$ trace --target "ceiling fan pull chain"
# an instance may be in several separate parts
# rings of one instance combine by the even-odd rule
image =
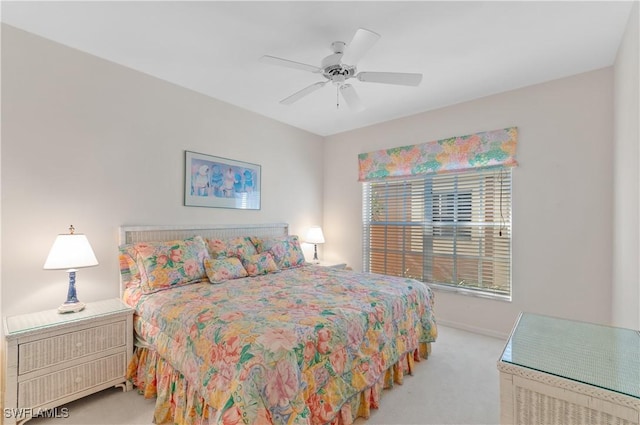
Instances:
[[[336,109],[339,109],[339,88],[340,87],[336,86]]]

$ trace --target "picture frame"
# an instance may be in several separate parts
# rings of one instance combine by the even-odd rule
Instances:
[[[261,165],[189,151],[185,151],[185,187],[184,206],[190,206],[255,210],[260,210],[261,204]]]

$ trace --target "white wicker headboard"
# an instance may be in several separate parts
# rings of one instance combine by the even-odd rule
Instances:
[[[205,238],[229,238],[239,236],[260,236],[264,237],[271,236],[275,237],[288,235],[288,223],[268,223],[263,224],[223,225],[175,225],[155,226],[151,225],[147,226],[122,226],[120,229],[120,245],[131,243],[155,241],[163,241],[181,239],[199,235]]]
[[[262,224],[222,225],[169,225],[157,226],[151,225],[129,226],[121,226],[119,243],[120,245],[140,242],[161,241],[165,241],[183,239],[199,235],[205,238],[219,238],[223,239],[239,236],[275,237],[288,235],[288,223],[267,223]],[[120,296],[122,296],[123,289],[122,275],[120,278]]]

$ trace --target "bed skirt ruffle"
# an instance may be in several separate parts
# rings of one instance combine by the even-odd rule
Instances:
[[[128,368],[127,377],[137,388],[138,392],[146,398],[156,398],[154,417],[154,424],[203,425],[210,424],[218,416],[216,412],[184,377],[154,351],[148,348],[137,347]],[[376,383],[353,397],[342,406],[338,414],[325,423],[333,425],[351,425],[358,417],[369,418],[372,409],[378,409],[383,389],[391,388],[396,384],[402,384],[404,375],[413,373],[416,362],[427,358],[431,349],[430,343],[420,343],[418,348],[403,355],[400,360],[386,370]],[[223,414],[220,423],[225,424],[242,423],[241,418]],[[313,418],[310,423],[323,422],[321,418]]]

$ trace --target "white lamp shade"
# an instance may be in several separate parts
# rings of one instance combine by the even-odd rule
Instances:
[[[317,226],[312,226],[314,227],[309,228],[305,238],[305,242],[313,244],[320,244],[325,243],[325,241],[323,233],[321,227]]]
[[[95,266],[99,264],[88,240],[84,234],[59,234],[55,240],[44,265],[44,269],[72,269]]]

